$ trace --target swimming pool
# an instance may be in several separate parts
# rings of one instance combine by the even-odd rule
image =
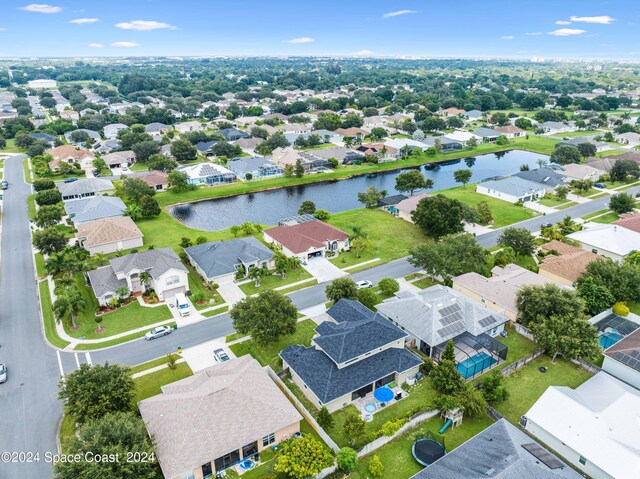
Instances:
[[[496,361],[495,359],[486,353],[482,352],[465,360],[457,364],[456,368],[465,379],[473,376],[492,366]]]
[[[599,343],[604,350],[615,344],[623,338],[623,336],[616,332],[607,332],[600,335],[599,339]]]

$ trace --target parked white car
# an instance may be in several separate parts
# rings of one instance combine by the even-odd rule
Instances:
[[[367,280],[363,280],[356,282],[357,289],[359,289],[372,288],[373,286],[372,282]]]
[[[160,326],[155,328],[154,328],[145,334],[145,339],[147,340],[151,340],[168,335],[174,330],[169,326]]]
[[[1,363],[0,364],[0,383],[2,383],[6,382],[8,377],[7,374],[7,368],[5,364]]]
[[[213,351],[214,357],[216,361],[221,363],[230,360],[230,359],[226,352],[221,348],[220,348]]]

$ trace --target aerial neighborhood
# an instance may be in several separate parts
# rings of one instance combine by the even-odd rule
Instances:
[[[640,469],[640,76],[635,59],[516,58],[376,55],[366,50],[349,55],[303,54],[319,35],[278,41],[290,54],[222,56],[123,55],[118,48],[145,49],[143,41],[96,43],[76,55],[16,53],[0,60],[0,175],[1,179],[0,330],[0,451],[34,450],[32,461],[2,461],[7,477],[196,479],[217,478],[272,479],[512,479],[637,479]],[[553,17],[558,29],[522,34],[532,40],[606,34],[615,17]],[[12,15],[31,15],[51,25],[65,14],[70,29],[100,22],[99,18],[77,18],[63,5],[17,5]],[[164,21],[136,20],[112,28],[141,35],[183,35],[183,28]],[[381,31],[425,12],[400,10],[379,14]],[[522,40],[505,31],[504,44]]]

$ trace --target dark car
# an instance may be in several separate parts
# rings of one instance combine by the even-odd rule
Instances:
[[[549,228],[553,226],[552,223],[548,222],[545,222],[541,224],[541,227],[544,228]]]
[[[606,185],[603,183],[595,183],[593,186],[596,188],[602,189],[606,188]]]
[[[71,177],[66,179],[65,178],[64,183],[71,183],[77,181],[78,179],[74,177]]]
[[[2,190],[7,190],[9,186],[9,183],[6,181],[2,181],[1,186],[2,186]]]

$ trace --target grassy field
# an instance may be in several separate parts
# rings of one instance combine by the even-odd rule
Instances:
[[[334,264],[340,268],[368,261],[379,257],[384,261],[390,261],[407,255],[409,249],[429,240],[417,226],[378,209],[361,208],[332,215],[328,222],[347,233],[351,233],[351,228],[355,226],[362,226],[367,233],[370,244],[369,248],[361,253],[359,259],[354,252],[345,252],[330,260]]]
[[[135,400],[136,403],[142,400],[161,393],[161,386],[168,384],[192,375],[193,373],[187,363],[184,362],[176,365],[175,371],[167,368],[135,378],[134,381],[136,385]]]
[[[35,256],[36,273],[38,277],[42,277],[46,276],[45,262],[44,259],[43,255],[40,253],[36,253]]]
[[[210,317],[225,313],[229,310],[229,306],[224,306],[226,307],[221,307],[211,311],[206,311],[202,313],[201,314],[206,317]]]
[[[589,136],[596,135],[594,136],[600,135],[605,133],[604,131],[600,130],[595,130],[591,131],[587,130],[578,130],[580,131],[569,132],[565,132],[560,135],[563,137],[573,138],[580,137]]]
[[[497,367],[495,369],[500,370],[508,365],[520,359],[533,353],[537,349],[539,348],[538,344],[521,335],[511,328],[507,328],[507,339],[499,336],[496,339],[509,347],[508,351],[506,361]]]
[[[156,359],[143,363],[137,365],[130,368],[132,375],[136,373],[159,366],[167,364],[167,356],[163,356]],[[176,359],[180,359],[178,355],[175,355]]]
[[[33,194],[28,196],[27,202],[29,219],[32,221],[35,220],[36,212],[35,198],[35,194]]]
[[[118,338],[98,343],[85,343],[79,344],[75,346],[74,350],[79,351],[83,351],[100,349],[121,344],[130,341],[143,338],[147,331],[145,330],[140,332],[131,334]],[[176,323],[174,322],[170,322],[166,324],[167,326],[174,327]]]
[[[557,208],[562,205],[566,205],[571,206],[577,204],[565,199],[561,199],[554,196],[548,195],[540,200],[540,204],[548,207]]]
[[[240,289],[248,296],[258,293],[265,290],[272,289],[290,284],[296,282],[311,279],[313,276],[301,267],[295,270],[289,271],[284,279],[279,274],[275,274],[262,278],[260,282],[260,286],[257,288],[252,280],[246,283],[239,285]]]
[[[610,212],[606,214],[605,215],[594,218],[590,221],[597,223],[607,224],[611,223],[620,219],[617,213],[614,212]]]
[[[48,342],[54,346],[62,349],[69,345],[69,342],[62,340],[58,335],[56,331],[56,322],[53,314],[51,297],[47,282],[43,281],[38,284],[41,305],[43,318],[45,336]]]
[[[482,201],[487,202],[491,210],[494,219],[492,227],[498,228],[529,219],[535,216],[535,213],[525,208],[494,198],[475,192],[472,185],[469,185],[465,188],[461,186],[445,190],[438,191],[437,193],[456,199],[473,208],[477,207],[478,203]]]
[[[430,277],[425,277],[413,282],[412,284],[417,287],[421,289],[425,289],[440,283],[437,281],[432,281]]]
[[[510,397],[495,408],[511,421],[517,424],[521,416],[525,414],[549,386],[567,386],[574,389],[592,376],[583,369],[569,362],[559,359],[553,364],[549,356],[543,355],[535,360],[525,367],[515,372],[504,381]],[[541,367],[547,367],[547,373],[542,373],[537,369]]]
[[[29,159],[27,158],[26,157],[23,161],[24,178],[25,178],[26,183],[31,184],[32,182],[31,174],[29,168]]]
[[[283,349],[290,345],[299,344],[309,346],[312,338],[315,334],[314,329],[317,325],[312,320],[308,319],[297,323],[297,331],[291,335],[283,336],[277,341],[266,346],[262,346],[252,339],[229,346],[232,352],[238,357],[249,354],[255,358],[263,366],[269,365],[276,372],[281,370],[282,366],[281,360],[278,355]]]
[[[193,295],[201,295],[207,303],[203,305],[198,305],[193,302],[193,297],[191,298],[195,308],[198,310],[210,307],[214,305],[219,305],[224,303],[224,300],[217,290],[207,289],[202,278],[190,264],[186,264],[189,271],[188,276],[188,280],[189,288]]]

